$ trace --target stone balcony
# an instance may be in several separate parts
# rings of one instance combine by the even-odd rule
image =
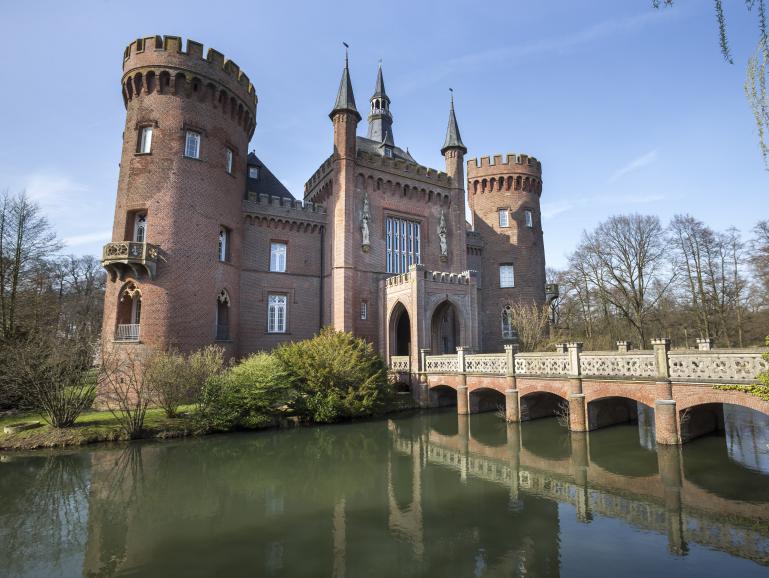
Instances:
[[[127,241],[107,243],[104,247],[101,264],[108,272],[112,280],[125,278],[127,272],[138,279],[145,273],[152,280],[156,274],[156,267],[159,256],[159,250],[158,246],[147,243]]]

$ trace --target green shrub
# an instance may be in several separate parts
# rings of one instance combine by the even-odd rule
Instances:
[[[351,334],[325,328],[313,339],[281,345],[272,353],[290,377],[290,381],[299,394],[292,405],[298,414],[313,421],[326,423],[352,417],[375,415],[384,411],[393,394],[387,379],[387,370],[384,363],[368,341],[355,337]]]
[[[208,380],[201,393],[198,416],[204,429],[221,431],[237,428],[257,428],[268,424],[277,413],[290,404],[296,397],[296,392],[292,384],[291,377],[275,357],[266,353],[257,353],[247,358],[225,374]]]

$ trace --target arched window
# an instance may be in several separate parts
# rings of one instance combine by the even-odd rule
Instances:
[[[115,339],[117,341],[138,341],[140,333],[141,311],[142,304],[141,297],[141,291],[135,283],[131,281],[124,285],[120,292],[119,298]]]
[[[230,299],[226,290],[222,289],[217,297],[216,322],[216,341],[225,341],[230,339],[229,332],[229,317]]]
[[[513,326],[512,321],[512,308],[509,304],[502,309],[501,319],[502,329],[502,339],[507,340],[512,340],[517,337],[517,333]]]
[[[133,241],[138,243],[142,243],[146,242],[147,222],[147,214],[143,212],[135,213],[134,218],[134,222]]]

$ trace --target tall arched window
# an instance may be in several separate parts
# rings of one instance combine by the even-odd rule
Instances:
[[[140,243],[146,242],[147,218],[147,214],[143,212],[134,214],[134,222],[133,241]]]
[[[117,321],[115,337],[115,341],[138,341],[140,333],[141,313],[142,302],[141,301],[141,292],[137,285],[133,282],[129,280],[120,291],[117,316]]]
[[[230,299],[226,290],[222,289],[217,297],[216,322],[216,340],[225,341],[230,339],[229,332],[229,317]]]
[[[516,338],[517,333],[513,326],[512,319],[512,308],[509,304],[503,308],[501,315],[502,333],[502,338],[506,340],[512,340]]]

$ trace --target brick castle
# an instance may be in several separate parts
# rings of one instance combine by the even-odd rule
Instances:
[[[542,183],[540,162],[525,154],[464,159],[468,151],[461,138],[452,98],[442,151],[445,171],[422,166],[396,141],[391,110],[380,65],[368,109],[366,137],[357,134],[362,117],[355,100],[347,58],[331,113],[333,150],[305,184],[303,200],[297,200],[247,147],[255,129],[257,98],[253,84],[238,66],[215,50],[170,35],[134,40],[124,52],[122,86],[126,118],[112,239],[104,248],[103,263],[109,274],[105,299],[103,336],[122,347],[151,346],[189,350],[220,342],[229,356],[241,356],[291,340],[309,338],[326,325],[370,339],[386,358],[416,367],[420,349],[449,354],[458,346],[496,352],[517,338],[506,309],[516,301],[545,303],[545,265],[540,206]],[[466,186],[472,223],[466,223]]]

